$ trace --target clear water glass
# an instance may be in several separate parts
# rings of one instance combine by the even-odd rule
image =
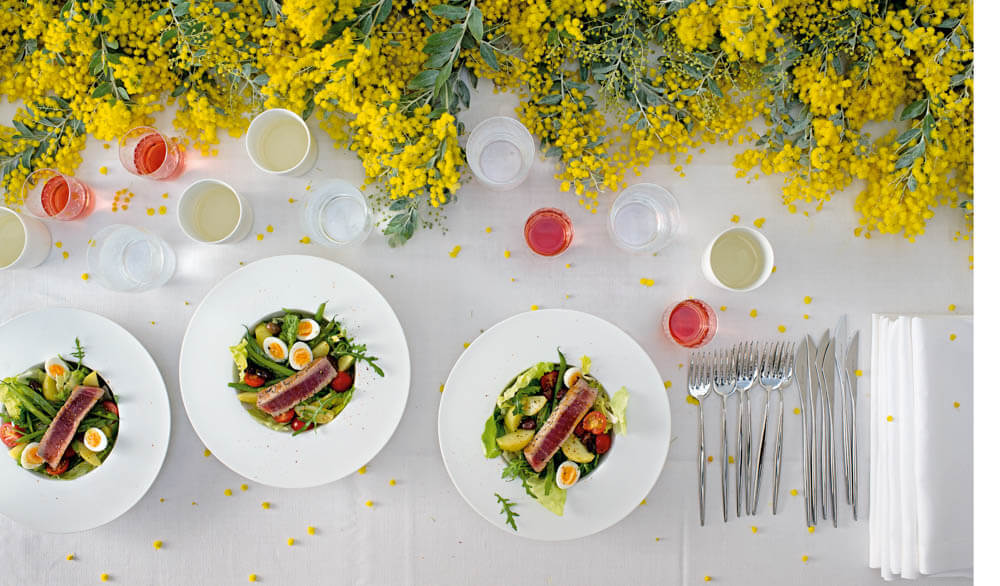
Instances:
[[[613,204],[608,217],[607,228],[612,240],[622,249],[635,253],[648,253],[657,251],[665,247],[678,232],[680,225],[680,211],[676,198],[666,188],[650,183],[643,183],[628,187],[620,193]]]
[[[87,254],[87,260],[90,273],[102,286],[113,291],[130,292],[140,292],[163,286],[172,276],[176,267],[176,257],[172,248],[160,237],[144,229],[126,225],[117,224],[103,228],[93,238]]]
[[[366,197],[356,187],[345,181],[337,179],[314,187],[307,204],[303,209],[302,222],[311,239],[319,243],[334,247],[346,246],[359,243],[367,238],[374,226],[374,218]]]
[[[526,127],[514,118],[497,116],[485,120],[476,126],[470,134],[466,148],[467,159],[471,170],[480,182],[493,190],[504,191],[515,188],[527,178],[535,153],[534,139]]]

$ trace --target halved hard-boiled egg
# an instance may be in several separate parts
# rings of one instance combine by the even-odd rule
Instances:
[[[40,443],[36,442],[30,442],[21,453],[20,459],[20,463],[23,468],[31,470],[38,468],[45,463],[43,459],[38,452],[39,452]]]
[[[582,372],[580,368],[576,367],[568,368],[564,374],[564,382],[567,388],[572,388],[580,378],[582,376]]]
[[[59,357],[53,357],[46,360],[44,368],[47,375],[58,381],[65,378],[69,372],[69,368],[65,362]]]
[[[309,341],[315,339],[319,334],[321,329],[319,325],[314,319],[304,318],[300,320],[297,331],[297,336],[298,340]]]
[[[108,442],[106,434],[100,429],[92,426],[85,431],[83,441],[84,445],[93,452],[100,452],[107,448]]]
[[[289,351],[287,345],[279,338],[272,336],[264,339],[262,347],[265,354],[270,359],[280,363],[285,361],[288,357]]]
[[[304,342],[297,342],[291,346],[289,353],[289,366],[296,370],[301,370],[313,361],[313,354],[309,346]]]
[[[580,478],[579,466],[574,462],[566,460],[557,468],[556,477],[556,483],[559,488],[566,489],[574,485]]]

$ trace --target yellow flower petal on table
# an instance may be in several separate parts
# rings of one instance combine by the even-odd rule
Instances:
[[[223,491],[223,492],[225,496],[232,496],[233,492],[231,489],[227,488]]]
[[[240,490],[245,492],[249,488],[247,484],[241,484],[240,486]]]
[[[786,326],[783,325],[779,325],[777,328],[778,332],[783,333],[787,332],[786,331]]]
[[[63,244],[61,241],[57,241],[53,244],[57,248],[62,248]]]
[[[441,385],[440,383],[439,392],[442,393],[443,393],[445,386],[443,383]]]
[[[642,505],[646,505],[647,503],[646,499],[645,498],[640,502],[640,506]]]
[[[793,409],[793,413],[797,415],[800,414],[800,408],[798,407],[794,407]]]
[[[803,319],[807,319],[806,320],[810,319],[810,315],[808,314],[803,314]]]
[[[164,193],[160,196],[164,199],[168,199],[169,198],[169,194],[168,193]]]
[[[707,582],[708,582],[712,581],[712,577],[708,575],[705,575],[704,577],[704,581]]]
[[[159,550],[163,547],[163,542],[161,540],[157,540],[153,542],[153,546],[155,550]]]
[[[273,233],[274,229],[272,225],[267,225],[266,228],[266,232],[271,233]]]
[[[110,577],[109,574],[106,573],[102,573],[100,576],[100,580],[103,582],[107,582],[108,581]]]
[[[308,526],[306,530],[308,535],[315,535],[316,533],[316,528],[312,526]]]
[[[363,466],[358,470],[358,474],[362,475],[366,474],[367,470],[367,466]]]
[[[164,215],[167,213],[167,209],[166,206],[160,206],[158,211],[160,215]]]
[[[949,335],[949,340],[952,341],[956,340],[957,335],[953,333]]]
[[[288,203],[293,204],[296,202],[296,199],[291,197],[288,198]]]
[[[740,216],[735,214],[731,217],[730,221],[733,223],[738,223],[740,220]]]
[[[812,297],[810,296],[806,296],[803,298],[803,302],[806,304],[811,304],[812,302]]]
[[[267,501],[263,501],[261,504],[261,508],[266,510],[270,508],[271,504]]]
[[[206,457],[210,457],[212,454],[210,450],[206,448],[203,453],[203,456]]]
[[[756,318],[758,314],[758,312],[756,309],[752,309],[749,313],[750,317],[752,318]]]
[[[470,343],[468,342],[464,342],[463,345],[463,346],[466,350],[470,345]]]
[[[857,377],[861,377],[863,375],[863,371],[861,369],[857,369],[855,372],[855,374]]]
[[[763,228],[762,227],[766,221],[766,219],[762,217],[760,218],[755,219],[753,223],[755,227],[759,228]]]
[[[707,461],[710,463],[714,461],[714,456],[710,455],[708,456],[707,457]]]
[[[304,244],[308,244],[312,241],[311,240],[309,236],[305,236],[299,240],[299,242]]]
[[[250,575],[249,573],[248,580],[250,582],[256,582],[257,580],[257,575],[252,573]]]
[[[797,489],[792,489],[791,488],[790,493],[792,496],[797,496],[798,492]]]
[[[366,507],[371,508],[372,508],[374,504],[373,502],[374,501],[368,500],[364,503]]]
[[[698,405],[699,401],[695,398],[689,395],[687,395],[685,400],[689,403],[694,405]]]
[[[256,237],[256,238],[258,241],[262,241],[264,238],[264,234],[262,233],[258,233]]]
[[[755,526],[751,526],[751,532],[755,534],[758,532],[758,528]]]
[[[111,147],[112,146],[108,143],[105,143],[102,145],[104,149],[109,150]]]
[[[103,175],[106,175],[108,172],[108,170],[106,166],[101,166],[100,168],[99,166],[98,172]]]
[[[392,486],[396,486],[397,482],[395,478],[389,480],[389,485]]]
[[[807,556],[809,555],[803,555],[801,559],[802,559],[802,562],[808,562],[809,557]]]
[[[492,227],[488,226],[485,228],[485,232],[488,233],[492,233],[493,230]]]
[[[461,250],[461,245],[457,245],[449,252],[449,256],[452,258],[456,258],[459,254]]]
[[[725,305],[723,305],[719,307],[720,311],[725,311],[729,308]]]
[[[66,556],[66,560],[68,561],[72,561],[75,559],[75,555],[71,553]]]
[[[892,415],[888,415],[887,418],[887,422],[892,422],[894,421],[894,417]]]
[[[960,406],[960,402],[957,401],[953,403],[954,408],[958,409]]]
[[[82,273],[81,275],[81,279],[85,281],[89,280],[89,274],[87,273]]]
[[[292,546],[293,546],[295,542],[294,538],[288,538],[287,543],[287,545]]]
[[[69,254],[67,251],[63,251],[62,253],[62,257],[64,260],[69,258]]]
[[[667,389],[671,388],[672,386],[672,381],[665,381],[664,384],[664,388]]]
[[[154,208],[150,207],[151,208],[147,208],[147,215],[151,216],[155,215],[156,212]]]
[[[572,267],[571,263],[566,263],[565,268],[569,269],[570,268]]]
[[[729,456],[728,458],[728,462],[729,464],[733,464],[734,462],[734,458],[733,456]]]
[[[652,279],[644,278],[640,278],[639,282],[642,285],[649,287],[653,286],[656,282]]]
[[[505,250],[503,254],[505,258],[509,258],[511,257],[511,253],[510,250]]]

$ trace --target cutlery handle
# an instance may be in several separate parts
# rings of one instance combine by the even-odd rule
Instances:
[[[720,464],[720,474],[722,490],[722,504],[723,518],[724,522],[728,522],[728,511],[727,507],[728,499],[728,454],[727,431],[727,418],[726,397],[723,395],[721,414],[721,434],[722,456]]]
[[[805,516],[807,527],[814,525],[812,494],[811,485],[812,487],[811,458],[809,443],[808,423],[807,418],[808,411],[804,401],[804,396],[800,391],[800,405],[801,425],[802,447],[802,485],[803,499],[805,510]]]
[[[756,516],[759,499],[759,491],[763,459],[765,447],[770,395],[770,390],[765,390],[765,401],[764,410],[762,414],[762,421],[759,444],[753,473],[754,481],[751,490],[751,494],[753,501],[752,514]]]
[[[853,520],[857,521],[858,499],[858,472],[856,455],[857,453],[857,440],[856,433],[857,429],[856,418],[856,399],[852,394],[851,399],[851,431],[850,435],[851,447],[851,454],[852,476],[851,480],[852,490],[852,516]]]
[[[849,413],[848,415],[849,406],[847,398],[847,381],[841,380],[840,391],[841,389],[841,407],[842,423],[841,446],[841,454],[844,467],[844,473],[845,491],[847,503],[852,504],[854,495],[851,486],[851,480],[853,477],[851,470],[852,464],[850,460],[849,450],[850,438],[849,440],[850,430],[848,423]],[[840,374],[842,377],[847,376],[846,370]]]
[[[741,509],[743,485],[744,484],[743,471],[744,452],[743,448],[745,400],[744,394],[742,391],[739,395],[739,410],[738,433],[738,447],[736,457],[736,514],[739,518],[742,513]]]
[[[783,394],[780,390],[778,393],[779,398],[778,407],[779,410],[775,448],[772,499],[772,514],[776,516],[779,495],[782,461],[783,437]]]
[[[838,501],[837,474],[834,440],[834,428],[832,395],[827,402],[826,410],[828,429],[827,444],[828,483],[830,494],[830,510],[833,526],[838,527]]]
[[[698,460],[698,484],[699,506],[700,524],[704,527],[705,521],[706,471],[705,440],[703,406],[699,400],[698,407],[698,429],[699,437]]]
[[[752,413],[751,408],[752,402],[750,393],[747,390],[745,433],[743,440],[743,449],[744,453],[742,473],[744,477],[743,488],[744,507],[748,516],[750,514],[751,492],[752,449]]]

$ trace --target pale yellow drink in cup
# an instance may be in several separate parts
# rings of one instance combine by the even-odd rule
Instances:
[[[0,267],[5,267],[14,263],[22,253],[25,242],[25,232],[23,227],[17,217],[10,213],[0,213]]]

